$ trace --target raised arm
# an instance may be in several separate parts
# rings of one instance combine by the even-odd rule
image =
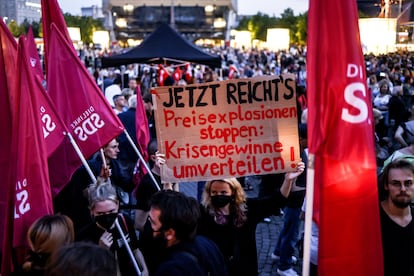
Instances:
[[[280,189],[281,194],[285,197],[287,198],[289,196],[291,189],[292,185],[296,180],[299,175],[302,174],[305,168],[305,163],[303,162],[298,162],[297,164],[296,171],[286,173],[285,176],[284,181]]]

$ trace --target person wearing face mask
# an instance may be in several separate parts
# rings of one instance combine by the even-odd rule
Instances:
[[[197,236],[197,230],[198,220],[200,216],[200,210],[198,202],[193,198],[176,191],[168,190],[163,190],[154,194],[151,199],[151,205],[149,213],[149,220],[152,231],[152,247],[157,249],[157,255],[153,257],[160,259],[152,274],[150,275],[161,276],[200,276],[204,275],[215,276],[228,276],[227,269],[224,258],[216,244],[207,238],[202,236]]]
[[[284,205],[292,187],[298,176],[304,171],[305,165],[303,162],[298,162],[296,172],[286,173],[282,186],[271,195],[259,198],[246,198],[246,195],[242,187],[236,178],[231,178],[208,181],[205,186],[203,194],[201,213],[201,217],[198,229],[198,233],[207,237],[215,242],[225,257],[229,270],[229,275],[248,276],[258,275],[257,253],[255,233],[257,224]]]
[[[115,187],[108,182],[98,182],[89,186],[87,192],[90,212],[93,222],[82,229],[76,236],[76,241],[90,241],[108,249],[114,254],[117,260],[121,275],[138,275],[132,263],[127,249],[122,237],[116,225],[116,219],[122,229],[126,239],[142,274],[143,275],[148,275],[148,271],[143,257],[141,252],[138,248],[138,241],[133,223],[129,217],[119,213],[119,201],[117,197],[117,193]]]

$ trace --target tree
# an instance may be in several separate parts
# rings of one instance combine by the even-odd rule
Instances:
[[[251,32],[252,34],[252,38],[255,39],[266,40],[267,33],[267,29],[275,27],[277,23],[277,19],[274,17],[270,17],[267,15],[259,12],[255,15],[250,17],[246,17],[241,20],[237,29],[240,30],[247,30]]]
[[[102,22],[99,20],[91,18],[93,17],[78,16],[74,16],[68,13],[64,13],[64,18],[68,27],[76,27],[80,28],[81,37],[82,41],[86,44],[92,43],[93,32],[97,30],[104,30]]]
[[[10,31],[14,37],[18,37],[22,34],[24,33],[24,29],[20,26],[19,26],[15,20],[11,20],[9,24],[8,23],[8,27]]]
[[[297,19],[296,27],[296,31],[295,36],[293,42],[294,42],[300,45],[305,45],[307,41],[307,26],[308,18],[308,14],[306,11],[306,13],[299,15]]]
[[[237,30],[249,30],[252,34],[252,38],[255,39],[266,40],[267,32],[267,28],[288,28],[290,31],[290,39],[291,43],[295,43],[303,45],[306,44],[307,17],[307,13],[295,16],[292,9],[288,8],[282,13],[280,18],[273,17],[269,17],[268,15],[260,13],[260,12],[253,16],[249,17],[245,17],[240,21]]]

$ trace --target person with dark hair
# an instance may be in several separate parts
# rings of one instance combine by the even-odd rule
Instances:
[[[75,231],[76,233],[91,222],[91,219],[88,207],[88,200],[84,195],[84,191],[92,182],[92,181],[85,167],[81,166],[73,175],[70,182],[63,189],[54,199],[54,207],[56,212],[60,212],[70,217],[74,223]],[[129,193],[133,191],[134,185],[132,181],[132,175],[130,176],[126,174],[122,171],[118,160],[119,146],[117,139],[113,139],[103,147],[103,155],[107,166],[105,168],[101,153],[96,156],[88,161],[88,162],[93,174],[97,177],[109,178],[111,182],[116,188],[121,201],[121,205],[128,204],[129,198]]]
[[[135,226],[137,229],[142,231],[147,220],[149,209],[150,211],[150,202],[151,198],[158,190],[158,188],[163,189],[173,189],[178,191],[178,184],[166,183],[161,183],[160,172],[160,161],[161,163],[165,162],[164,159],[157,157],[158,151],[158,145],[156,139],[152,139],[149,143],[147,148],[148,152],[149,160],[148,160],[151,171],[154,177],[157,182],[156,184],[153,181],[149,174],[144,175],[140,182],[136,191],[136,196],[137,202],[135,214]]]
[[[389,163],[384,169],[381,177],[380,186],[380,194],[383,199],[380,203],[380,214],[384,263],[384,276],[391,276],[397,275],[402,276],[414,275],[414,253],[413,249],[414,245],[414,231],[413,210],[411,203],[414,198],[414,165],[404,158],[400,158]]]
[[[113,111],[114,110],[116,114],[119,114],[127,110],[128,108],[128,104],[126,100],[124,95],[118,94],[114,96],[113,97],[114,107]]]
[[[92,243],[82,242],[76,242],[63,247],[52,257],[52,260],[46,271],[46,276],[112,276],[117,275],[118,271],[116,260],[113,254],[107,249]]]
[[[152,139],[156,139],[156,131],[154,113],[154,109],[152,99],[152,95],[150,94],[144,94],[143,97],[143,104],[146,112],[149,130],[150,132],[150,138]]]
[[[151,200],[151,208],[149,214],[149,220],[151,224],[155,246],[159,248],[161,256],[159,265],[155,271],[154,275],[158,276],[163,275],[182,275],[180,276],[200,275],[223,276],[228,275],[224,259],[220,251],[214,243],[208,239],[204,237],[196,235],[198,221],[200,217],[200,211],[198,202],[193,198],[178,192],[169,190],[165,190],[155,193]]]
[[[74,240],[74,231],[73,224],[70,218],[64,215],[57,214],[55,215],[48,215],[41,217],[34,222],[30,227],[27,234],[27,238],[30,249],[30,254],[23,266],[23,271],[28,275],[44,275],[45,268],[50,261],[50,257],[62,247],[73,242]]]

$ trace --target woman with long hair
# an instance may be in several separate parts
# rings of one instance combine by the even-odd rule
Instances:
[[[27,275],[43,275],[46,267],[50,260],[50,256],[56,252],[62,247],[71,243],[74,241],[74,229],[73,224],[70,218],[64,215],[57,214],[55,215],[46,215],[36,220],[30,227],[28,231],[27,238],[30,249],[29,255],[26,261],[23,265],[23,271],[27,273]]]
[[[245,275],[251,276],[258,275],[258,271],[256,241],[255,233],[257,224],[284,205],[293,183],[296,179],[304,170],[305,166],[303,162],[298,162],[296,171],[286,173],[282,186],[269,196],[258,198],[247,198],[244,190],[236,178],[230,178],[208,181],[205,186],[202,203],[202,214],[199,226],[199,234],[205,235],[216,243],[223,254],[228,264],[230,275]]]

